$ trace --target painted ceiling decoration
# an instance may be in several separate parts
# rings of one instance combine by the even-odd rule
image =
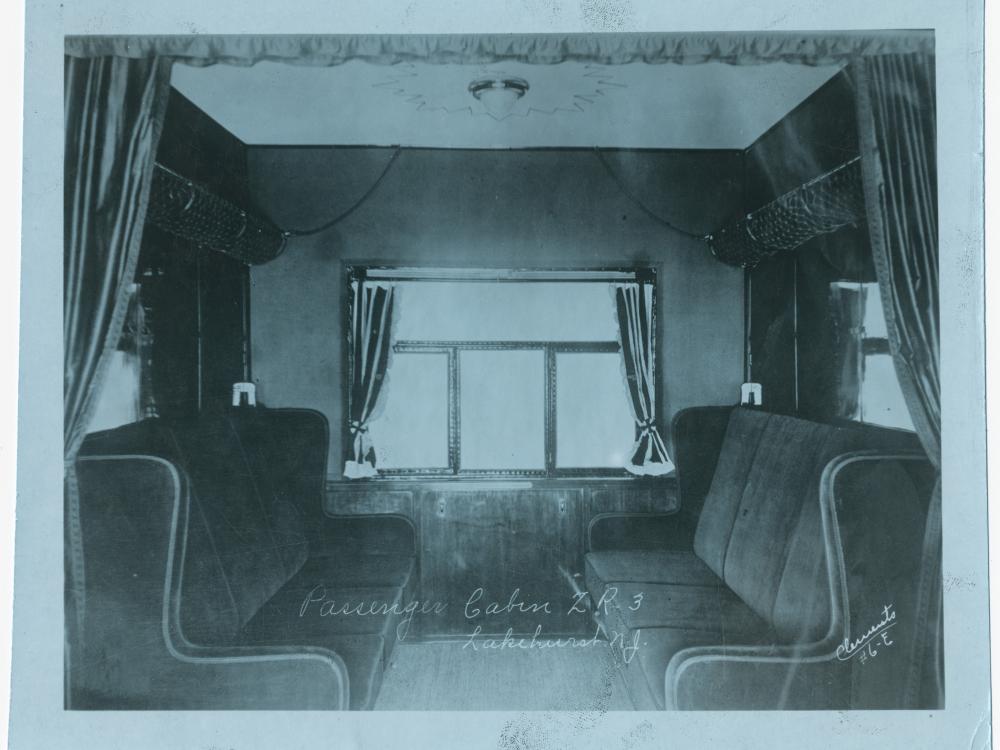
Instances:
[[[594,106],[615,106],[615,95],[629,86],[616,78],[612,67],[586,64],[573,66],[568,74],[562,66],[536,66],[516,62],[475,68],[468,66],[437,66],[433,68],[407,63],[392,66],[386,80],[372,86],[406,102],[421,112],[435,112],[474,117],[486,116],[496,120],[533,115],[553,115],[557,113],[581,113]]]
[[[67,36],[65,54],[75,56],[167,57],[174,61],[172,82],[175,88],[247,145],[362,145],[449,148],[570,148],[744,149],[852,60],[885,54],[934,53],[934,31],[705,32],[577,34],[338,35],[283,35]],[[484,86],[483,67],[501,73]]]
[[[403,62],[388,66],[353,60],[331,67],[299,66],[263,61],[250,67],[173,65],[172,84],[177,90],[247,145],[320,145],[506,149],[561,147],[578,148],[745,149],[841,69],[840,64],[811,66],[780,62],[741,66],[712,61],[696,65],[652,65],[641,62],[613,65],[569,61],[548,66],[511,61],[479,65]],[[491,92],[475,97],[469,85],[489,79]],[[503,80],[524,82],[504,87]]]

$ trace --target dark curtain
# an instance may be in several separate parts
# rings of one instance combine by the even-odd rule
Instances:
[[[628,391],[638,434],[637,441],[632,451],[630,462],[625,468],[632,473],[642,475],[663,475],[674,469],[656,425],[653,311],[653,286],[641,282],[615,286],[615,297],[620,343]]]
[[[158,58],[132,59],[112,57],[79,58],[67,56],[64,62],[64,353],[64,455],[66,471],[67,540],[73,597],[66,604],[81,618],[83,614],[83,561],[79,541],[79,511],[74,462],[101,387],[102,375],[120,338],[139,251],[155,155],[169,91],[170,63]]]
[[[881,55],[860,60],[855,66],[864,189],[873,254],[886,320],[890,350],[912,420],[931,461],[940,470],[941,427],[938,304],[939,300],[934,57],[928,54]],[[911,661],[912,667],[905,689],[909,706],[943,705],[941,670],[942,659],[940,537],[941,490],[939,477],[930,502],[918,594],[917,626],[923,635],[917,639]]]
[[[352,440],[352,456],[345,462],[344,477],[360,478],[376,475],[377,457],[368,433],[368,424],[375,412],[387,368],[391,346],[391,327],[395,295],[392,286],[354,280],[352,287],[351,323],[349,345],[351,356],[351,374],[348,425]]]

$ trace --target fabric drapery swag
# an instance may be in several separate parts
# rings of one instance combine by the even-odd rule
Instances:
[[[64,351],[64,437],[66,530],[72,598],[66,605],[75,610],[78,622],[83,615],[83,563],[79,540],[79,509],[74,462],[101,387],[103,376],[120,337],[138,256],[154,161],[169,91],[170,63],[156,57],[136,59],[105,57],[83,59],[67,56],[64,61]]]
[[[344,476],[351,479],[375,476],[377,459],[368,431],[368,425],[375,414],[386,373],[391,349],[391,331],[395,298],[395,287],[383,283],[355,280],[352,284],[351,322],[349,347],[351,355],[351,373],[348,422],[352,443],[352,456],[345,462]]]
[[[639,282],[614,285],[614,294],[622,358],[629,399],[639,436],[632,450],[630,460],[625,468],[631,473],[639,475],[663,475],[674,469],[656,425],[653,310],[653,286]]]
[[[929,54],[897,54],[867,58],[854,65],[865,198],[871,244],[895,370],[916,431],[933,465],[940,470],[941,432],[938,305],[939,299],[934,57]],[[928,509],[918,593],[916,628],[924,635],[917,638],[905,689],[908,706],[943,706],[942,654],[941,525],[941,489],[939,476]]]
[[[68,36],[66,53],[83,57],[114,55],[126,57],[168,56],[177,62],[199,66],[215,64],[250,65],[266,61],[312,66],[333,66],[356,60],[385,65],[408,62],[479,65],[507,62],[547,65],[575,61],[609,65],[634,63],[661,64],[699,64],[716,61],[735,65],[754,65],[780,62],[811,65],[838,64],[863,56],[933,50],[933,33],[925,31],[870,31],[835,33],[782,31],[746,33],[742,32],[608,33],[389,35],[190,35],[133,37],[121,36]]]

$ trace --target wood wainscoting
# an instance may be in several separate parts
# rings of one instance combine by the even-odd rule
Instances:
[[[629,513],[661,517],[678,510],[676,486],[672,479],[653,481],[595,479],[533,481],[489,481],[469,480],[435,481],[381,480],[357,482],[338,481],[327,484],[324,511],[329,518],[388,514],[406,517],[413,523],[417,535],[418,567],[417,597],[422,604],[447,604],[443,611],[416,615],[411,632],[424,638],[467,636],[478,631],[484,636],[508,633],[533,635],[541,627],[539,638],[560,635],[594,635],[590,615],[580,606],[574,608],[575,597],[568,576],[582,573],[589,523],[605,514]]]

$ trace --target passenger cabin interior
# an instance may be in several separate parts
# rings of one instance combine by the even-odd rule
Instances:
[[[69,37],[66,42],[66,707],[72,709],[315,709],[447,710],[886,709],[942,707],[938,334],[933,35],[919,31],[838,34],[657,34],[430,37]]]

